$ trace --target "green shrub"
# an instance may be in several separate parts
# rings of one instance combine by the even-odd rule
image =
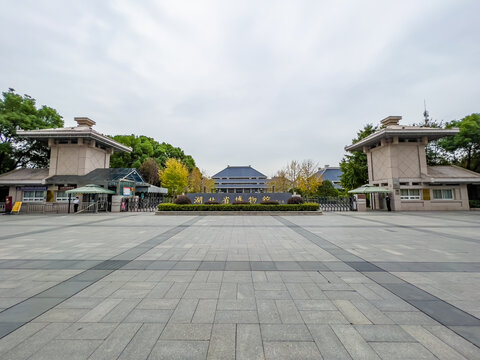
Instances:
[[[215,201],[207,201],[203,204],[208,205],[213,205],[220,204],[219,202]]]
[[[319,204],[315,203],[305,203],[303,204],[287,204],[273,205],[251,204],[241,204],[237,205],[225,204],[214,204],[210,205],[202,204],[189,204],[185,205],[171,204],[158,204],[158,211],[315,211],[319,210]]]
[[[231,204],[234,205],[247,205],[251,203],[244,201],[243,201],[235,201]]]
[[[279,205],[279,202],[274,200],[270,200],[268,201],[263,201],[259,204],[266,205]]]
[[[480,208],[480,200],[469,200],[469,204],[470,208]]]
[[[191,200],[185,195],[179,195],[174,201],[175,204],[192,204]]]
[[[287,204],[303,204],[304,202],[303,198],[299,196],[292,196],[292,197],[288,199]]]

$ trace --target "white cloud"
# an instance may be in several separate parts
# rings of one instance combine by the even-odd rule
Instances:
[[[432,115],[439,119],[450,120],[477,111],[479,71],[477,63],[479,34],[476,30],[476,14],[480,8],[476,2],[426,1],[387,2],[383,1],[192,1],[85,1],[73,4],[47,0],[31,2],[5,2],[0,17],[0,32],[8,35],[1,38],[0,76],[5,89],[13,87],[57,109],[71,125],[74,116],[87,115],[96,120],[98,129],[106,133],[129,133],[144,134],[180,147],[193,155],[200,167],[214,174],[226,165],[249,164],[270,175],[291,159],[311,158],[320,163],[337,164],[343,155],[343,148],[364,124],[375,122],[390,114],[404,115],[406,122],[419,121],[425,97]]]

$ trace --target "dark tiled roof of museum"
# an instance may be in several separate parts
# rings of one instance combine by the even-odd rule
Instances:
[[[212,176],[212,178],[253,178],[251,177],[260,178],[266,178],[266,175],[261,173],[250,166],[229,166],[218,173]]]

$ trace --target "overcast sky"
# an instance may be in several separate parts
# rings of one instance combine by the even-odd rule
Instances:
[[[211,176],[228,165],[251,165],[269,177],[292,159],[312,159],[320,165],[338,165],[344,154],[344,148],[364,124],[377,122],[389,115],[402,115],[404,124],[422,121],[424,98],[433,119],[449,121],[480,110],[480,0],[350,1],[233,1],[228,0],[112,1],[0,0],[0,83],[2,92],[11,87],[21,94],[29,94],[42,104],[55,108],[64,118],[66,126],[74,126],[74,116],[88,116],[97,122],[96,129],[105,134],[129,134],[146,135],[182,148],[196,160],[198,166]]]

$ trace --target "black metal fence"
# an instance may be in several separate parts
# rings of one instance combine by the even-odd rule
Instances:
[[[159,204],[163,202],[163,199],[160,197],[154,196],[156,197],[148,197],[142,198],[138,197],[132,198],[122,198],[121,211],[136,212],[149,212],[156,211]]]
[[[354,197],[309,197],[305,200],[309,202],[314,202],[319,204],[322,211],[356,211],[356,202]]]

